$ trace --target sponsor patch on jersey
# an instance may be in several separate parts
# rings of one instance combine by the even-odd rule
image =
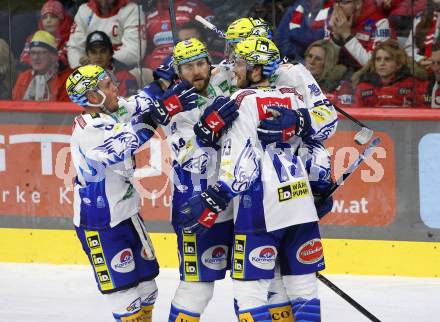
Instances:
[[[226,80],[222,82],[219,84],[219,88],[223,91],[221,92],[226,92],[230,89],[229,88],[227,81]]]
[[[81,115],[77,117],[76,120],[77,124],[83,129],[85,128],[86,124],[86,122],[82,116],[83,115]]]
[[[298,261],[304,264],[314,264],[320,261],[323,257],[323,249],[322,244],[320,239],[316,238],[315,239],[308,241],[300,246],[296,254],[296,257]]]
[[[236,103],[238,107],[239,108],[242,102],[242,101],[246,96],[251,95],[256,93],[255,91],[251,90],[244,90],[238,94],[235,99]]]
[[[216,245],[214,246],[209,248],[203,252],[201,259],[202,264],[207,267],[214,270],[221,270],[227,267],[227,257],[228,247],[224,245]]]
[[[261,246],[252,250],[249,255],[249,260],[252,265],[258,268],[265,270],[270,270],[274,269],[275,265],[275,261],[277,256],[277,251],[275,247],[273,246],[268,245],[264,246]]]
[[[283,107],[290,109],[292,108],[292,104],[291,99],[290,97],[256,97],[256,102],[259,116],[259,120],[263,120],[273,115],[270,113],[268,113],[267,108],[272,106]]]
[[[314,96],[319,96],[321,93],[321,91],[317,84],[310,84],[308,85],[307,85],[310,91],[310,94]]]
[[[130,248],[126,248],[117,253],[112,259],[111,262],[111,266],[114,271],[121,273],[127,273],[133,271],[135,268],[135,263],[133,253]]]
[[[278,188],[278,194],[279,202],[282,202],[298,198],[301,198],[309,195],[310,194],[306,181],[303,179],[294,183],[284,186]]]
[[[320,124],[327,120],[326,119],[325,115],[323,115],[322,111],[316,110],[312,110],[310,114],[310,115],[314,120],[315,122],[319,124]]]
[[[361,97],[369,97],[374,95],[374,90],[372,89],[368,89],[366,90],[361,90]]]
[[[298,99],[304,102],[304,98],[295,88],[291,88],[288,87],[284,88],[280,88],[279,91],[284,94],[289,93],[291,93],[298,97]]]
[[[408,88],[399,88],[398,90],[398,94],[401,95],[406,95],[410,93],[410,89]]]
[[[377,29],[374,34],[375,34],[376,38],[377,37],[387,38],[390,37],[390,30],[388,29]]]

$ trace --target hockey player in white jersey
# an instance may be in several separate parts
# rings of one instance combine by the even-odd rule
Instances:
[[[72,101],[85,108],[85,112],[75,118],[71,142],[71,153],[77,175],[74,182],[74,223],[77,234],[93,268],[98,288],[109,301],[115,321],[152,321],[152,311],[157,295],[155,279],[159,272],[159,268],[151,241],[139,213],[140,209],[140,195],[135,189],[132,182],[135,167],[134,152],[152,136],[158,123],[170,118],[176,111],[194,108],[196,97],[194,89],[187,90],[187,84],[183,83],[166,91],[160,101],[148,95],[143,91],[132,97],[125,99],[117,96],[117,87],[104,69],[95,65],[87,65],[74,70],[66,82],[66,90]]]
[[[199,95],[197,102],[198,108],[176,115],[168,126],[163,127],[172,152],[174,173],[173,178],[172,207],[172,223],[177,236],[180,265],[180,283],[171,304],[169,322],[184,321],[192,322],[199,321],[202,314],[213,294],[215,281],[224,278],[229,267],[233,233],[232,212],[230,208],[220,213],[216,224],[208,233],[201,235],[194,232],[186,232],[176,225],[176,221],[181,205],[194,195],[199,193],[217,180],[219,164],[218,140],[238,115],[237,108],[234,101],[224,96],[229,96],[229,88],[226,82],[216,77],[211,77],[211,62],[205,44],[194,38],[176,43],[173,52],[174,68],[180,79],[188,81],[196,88]],[[168,80],[173,78],[165,75]]]
[[[324,269],[324,260],[318,225],[319,220],[305,167],[295,153],[303,140],[317,136],[323,131],[335,132],[336,122],[330,107],[323,105],[318,110],[323,112],[324,117],[318,121],[313,115],[317,107],[308,108],[303,97],[292,87],[269,87],[269,79],[278,66],[279,52],[272,40],[260,37],[251,37],[236,44],[234,51],[234,71],[239,89],[249,87],[232,95],[239,107],[239,116],[223,138],[220,176],[216,184],[210,186],[200,194],[193,197],[180,209],[179,224],[184,229],[195,230],[201,227],[208,229],[214,224],[219,212],[223,210],[236,195],[240,197],[234,199],[234,249],[232,261],[234,285],[234,295],[237,306],[237,314],[240,321],[272,321],[267,298],[270,284],[273,277],[276,258],[280,259],[280,269],[287,295],[292,304],[296,321],[320,321],[320,302],[317,296],[317,286],[316,271]],[[289,125],[281,133],[287,143],[279,148],[273,145],[262,145],[258,138],[257,129],[260,123],[271,116],[271,112],[275,114],[287,115],[290,120],[279,119],[281,123]]]
[[[271,85],[293,87],[302,96],[307,108],[315,110],[311,117],[318,119],[329,117],[331,119],[336,120],[337,114],[330,101],[325,97],[318,84],[309,71],[300,63],[290,63],[284,58],[269,80]],[[304,140],[300,150],[301,156],[308,172],[313,192],[317,197],[331,185],[331,167],[329,154],[322,142],[329,138],[332,132],[327,131],[325,128],[321,132],[316,134],[312,139]],[[273,33],[269,24],[261,18],[249,18],[245,17],[237,20],[230,24],[225,34],[227,43],[227,54],[233,52],[235,44],[248,37],[253,36],[261,36],[272,39]],[[280,130],[275,124],[263,124],[260,131],[260,138],[263,140],[273,142],[277,139],[276,135],[273,136],[270,134]],[[227,74],[228,70],[222,69],[223,74]],[[327,116],[322,113],[332,113]],[[321,110],[321,106],[325,106],[324,110]]]

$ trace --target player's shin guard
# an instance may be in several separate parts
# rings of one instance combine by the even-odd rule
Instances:
[[[292,308],[290,303],[281,303],[279,304],[273,304],[268,306],[271,317],[273,322],[294,322],[293,317]]]
[[[261,306],[259,307],[245,310],[241,311],[242,310],[238,311],[238,320],[241,322],[272,322],[272,319],[269,312],[268,306]]]
[[[181,321],[190,322],[196,322],[200,321],[200,314],[187,311],[180,309],[179,309],[173,305],[171,305],[170,313],[168,322],[183,322]]]
[[[311,299],[307,300],[299,298],[292,302],[292,307],[294,315],[295,322],[321,322],[320,305],[320,300],[316,298]]]

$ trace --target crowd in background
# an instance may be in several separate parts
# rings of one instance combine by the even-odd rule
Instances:
[[[438,42],[440,27],[440,0],[301,0],[291,1],[257,0],[244,2],[211,0],[174,0],[179,40],[195,37],[207,43],[213,62],[220,62],[223,58],[224,40],[204,28],[193,18],[199,14],[225,31],[228,24],[242,16],[261,17],[273,25],[274,39],[282,54],[291,61],[303,63],[316,79],[331,101],[342,107],[402,107],[433,108],[440,107],[440,46]],[[0,100],[68,101],[64,85],[67,77],[74,68],[89,63],[96,64],[108,70],[119,85],[120,95],[126,96],[153,81],[152,72],[172,52],[173,40],[167,0],[148,0],[30,1],[10,1],[0,7]]]

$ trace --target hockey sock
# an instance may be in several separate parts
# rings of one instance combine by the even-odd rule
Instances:
[[[290,303],[281,303],[277,304],[273,304],[268,306],[272,319],[272,321],[277,322],[294,322],[293,317],[292,308]]]
[[[115,317],[116,322],[138,322],[142,321],[143,322],[147,322],[151,321],[151,319],[149,320],[144,319],[142,310],[139,310],[134,313],[125,314],[121,314],[113,313],[114,319]]]
[[[316,298],[310,299],[311,300],[306,300],[302,298],[299,298],[291,302],[294,316],[296,322],[321,322],[320,305],[320,300]]]
[[[152,322],[152,317],[153,305],[142,305],[141,308],[142,313],[145,320],[145,322]]]
[[[168,322],[179,322],[183,321],[188,322],[196,322],[200,321],[200,314],[191,312],[185,310],[179,309],[173,305],[171,305],[170,313]]]
[[[238,320],[241,322],[272,322],[272,320],[271,316],[269,312],[268,306],[264,305],[266,306],[262,306],[254,308],[241,311],[238,311]]]

